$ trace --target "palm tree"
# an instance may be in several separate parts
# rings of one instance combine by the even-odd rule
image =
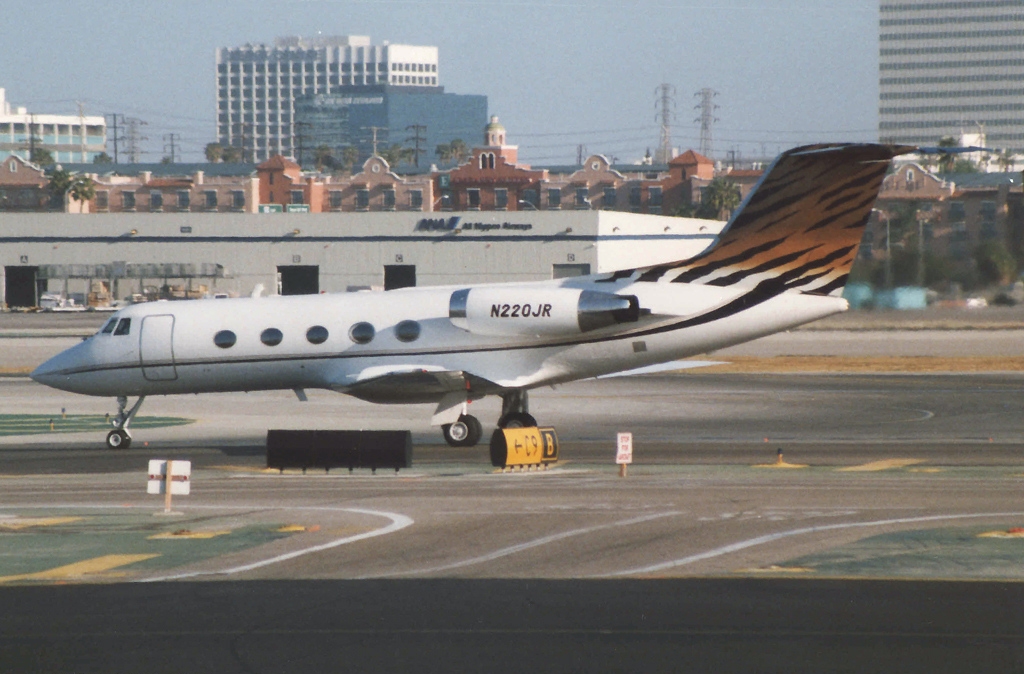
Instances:
[[[317,147],[314,151],[314,163],[317,170],[318,171],[322,172],[326,166],[328,168],[333,168],[336,162],[333,156],[333,149],[329,146],[324,144]]]
[[[1015,155],[1011,149],[1003,149],[997,156],[996,160],[998,165],[1003,172],[1008,172],[1012,169],[1016,162]]]
[[[734,183],[720,177],[712,180],[702,192],[701,205],[697,212],[698,217],[709,219],[719,219],[724,213],[726,218],[731,217],[732,212],[740,205],[741,199],[739,187]]]
[[[96,195],[95,185],[92,179],[87,176],[76,176],[68,192],[72,199],[79,202],[91,201]]]
[[[223,160],[223,146],[218,143],[208,143],[205,147],[205,156],[207,160],[212,163],[216,163]]]
[[[232,146],[221,147],[220,159],[225,163],[239,163],[242,158],[242,152],[240,148]]]
[[[414,151],[409,148],[404,148],[397,144],[393,144],[382,152],[380,155],[391,167],[395,167],[404,161],[407,162],[412,158]]]
[[[939,155],[937,161],[940,173],[952,173],[956,160],[954,154],[947,152],[943,152],[941,148],[953,148],[958,146],[956,139],[951,136],[945,136],[939,140],[938,145],[940,149]]]
[[[359,149],[351,145],[346,147],[345,147],[342,153],[342,166],[348,173],[352,173],[355,165],[358,161],[359,157]]]

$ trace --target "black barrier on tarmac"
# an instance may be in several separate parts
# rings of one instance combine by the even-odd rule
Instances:
[[[278,430],[271,429],[267,434],[267,467],[282,470],[286,468],[301,468],[304,472],[311,468],[321,468],[328,472],[331,468],[369,468],[374,471],[378,468],[394,468],[397,473],[400,468],[409,468],[412,464],[412,444],[410,431]]]

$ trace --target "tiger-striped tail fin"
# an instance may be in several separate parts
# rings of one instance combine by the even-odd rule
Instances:
[[[765,283],[783,291],[792,289],[818,295],[840,295],[843,289],[883,180],[893,157],[914,151],[914,147],[871,144],[823,144],[792,149],[779,156],[710,248],[694,258],[678,263],[638,270],[637,280],[704,284],[722,286],[754,287]]]

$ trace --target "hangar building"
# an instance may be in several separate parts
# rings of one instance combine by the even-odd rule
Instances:
[[[608,271],[688,258],[708,247],[724,222],[595,210],[555,212],[539,211],[408,212],[257,214],[235,213],[123,213],[92,217],[60,213],[11,213],[0,215],[0,297],[5,308],[38,306],[43,293],[56,293],[95,305],[140,296],[152,298],[156,288],[165,297],[193,297],[216,294],[247,295],[260,283],[268,293],[293,294],[393,289],[407,286],[538,280]]]

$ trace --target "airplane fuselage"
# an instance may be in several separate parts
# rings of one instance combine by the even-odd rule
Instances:
[[[385,374],[407,371],[466,371],[506,389],[528,388],[622,371],[700,354],[808,322],[846,309],[845,300],[787,292],[749,309],[711,320],[684,324],[688,316],[700,316],[738,296],[741,290],[708,286],[662,283],[597,283],[582,279],[498,285],[523,300],[490,306],[495,325],[507,322],[506,334],[480,334],[458,327],[451,316],[451,297],[460,287],[409,288],[395,291],[145,303],[126,307],[111,318],[107,328],[44,364],[32,375],[38,381],[67,391],[98,396],[140,396],[189,393],[319,388],[348,392],[359,384]],[[584,332],[543,330],[543,321],[556,319],[546,298],[566,288],[636,297],[645,315],[638,320]],[[426,402],[422,393],[398,390],[378,402]]]

